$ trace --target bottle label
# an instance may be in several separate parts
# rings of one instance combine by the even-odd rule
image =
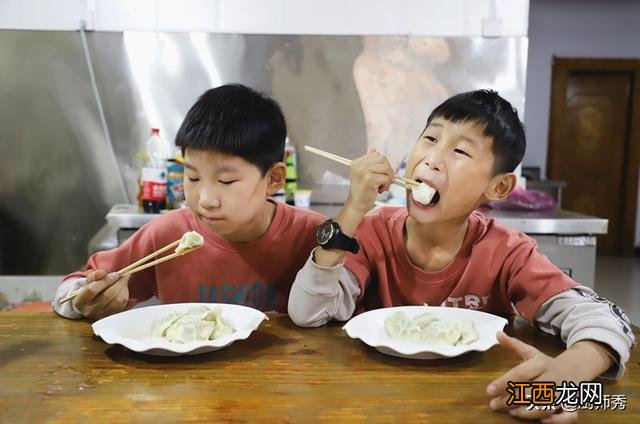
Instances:
[[[175,208],[184,200],[183,179],[184,175],[183,166],[174,162],[167,167],[167,204],[168,208]]]
[[[147,201],[162,201],[166,200],[167,188],[166,171],[162,168],[154,168],[144,167],[142,170],[142,200]]]
[[[288,179],[293,179],[293,180],[297,179],[297,160],[295,152],[290,150],[285,150],[286,177]]]

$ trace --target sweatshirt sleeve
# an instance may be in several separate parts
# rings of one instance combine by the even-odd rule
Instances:
[[[508,277],[502,280],[507,284],[505,288],[507,298],[515,307],[518,313],[529,322],[533,324],[535,314],[543,303],[552,297],[576,286],[576,282],[566,275],[545,256],[538,251],[536,241],[523,234],[514,234],[511,238],[505,241],[505,246],[510,252],[505,261],[503,271],[508,273]]]
[[[66,318],[75,319],[83,318],[82,314],[75,306],[71,300],[64,303],[60,301],[73,291],[80,288],[85,284],[86,278],[72,278],[62,282],[58,288],[56,293],[52,301],[52,309],[59,315]]]
[[[356,301],[360,294],[360,287],[354,276],[346,269],[342,263],[332,267],[322,267],[313,262],[313,251],[302,268],[298,273],[291,289],[288,304],[288,311],[290,318],[300,327],[318,327],[333,319],[342,321],[350,319],[355,310]]]
[[[535,318],[536,323],[541,330],[554,335],[560,335],[561,339],[570,347],[577,342],[583,340],[592,340],[608,345],[617,355],[614,359],[617,363],[600,377],[616,379],[621,377],[624,373],[626,363],[630,356],[630,350],[635,346],[636,342],[630,321],[623,309],[606,299],[599,296],[590,288],[583,286],[578,286],[574,288],[555,295],[544,303],[537,312]]]

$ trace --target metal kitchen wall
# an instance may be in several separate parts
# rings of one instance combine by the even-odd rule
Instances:
[[[349,171],[339,165],[300,152],[303,144],[313,145],[347,157],[362,155],[369,144],[387,153],[394,165],[408,152],[433,107],[452,94],[478,88],[495,88],[515,105],[523,117],[527,50],[527,37],[477,38],[453,37],[449,38],[390,36],[276,36],[193,33],[4,31],[0,31],[0,275],[61,275],[85,263],[87,242],[104,223],[105,214],[114,203],[135,202],[138,172],[136,153],[142,150],[151,125],[159,127],[163,135],[172,141],[185,113],[202,91],[226,82],[243,82],[278,99],[286,115],[291,140],[298,146],[301,181],[317,181],[326,169],[345,176]]]

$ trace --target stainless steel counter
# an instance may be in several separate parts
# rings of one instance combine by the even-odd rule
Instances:
[[[527,234],[546,234],[567,235],[586,234],[590,235],[607,234],[608,220],[563,210],[554,210],[535,212],[509,211],[487,210],[482,212],[487,216],[493,218],[498,222],[509,227]],[[341,204],[312,204],[311,208],[329,217],[336,217],[341,207]]]
[[[482,212],[487,216],[493,218],[499,223],[529,235],[538,242],[539,250],[564,272],[582,284],[593,287],[595,274],[596,236],[607,232],[608,220],[562,210],[554,210],[539,212],[528,212],[487,210]],[[143,225],[159,215],[141,213],[136,205],[119,204],[112,207],[106,216],[107,223],[91,240],[88,247],[89,254],[102,250],[106,250],[116,247]],[[312,209],[329,217],[336,217],[342,205],[338,203],[324,204],[311,204]]]
[[[498,222],[509,227],[527,234],[585,235],[607,234],[608,220],[589,216],[563,210],[553,210],[538,212],[504,211],[489,210],[482,212],[488,217],[493,218]],[[124,204],[117,204],[106,214],[106,219],[109,226],[116,228],[137,229],[158,215],[142,213],[136,205]],[[336,216],[342,206],[338,204],[327,205],[321,204],[312,204],[311,208],[328,216]]]
[[[554,210],[535,212],[507,211],[489,210],[483,213],[487,216],[493,218],[498,222],[505,225],[527,234],[564,234],[568,235],[583,234],[607,234],[608,220],[563,210]]]

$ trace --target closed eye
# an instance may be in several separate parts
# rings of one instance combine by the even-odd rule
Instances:
[[[437,139],[433,137],[429,136],[424,136],[424,138],[432,142],[433,143],[437,143]]]
[[[194,178],[188,177],[188,180],[191,182],[195,182],[199,181],[199,178]]]
[[[231,180],[227,181],[219,180],[220,183],[224,185],[229,185],[238,181],[239,180]]]
[[[471,156],[463,150],[459,149],[454,149],[455,153],[461,154],[471,158]]]

